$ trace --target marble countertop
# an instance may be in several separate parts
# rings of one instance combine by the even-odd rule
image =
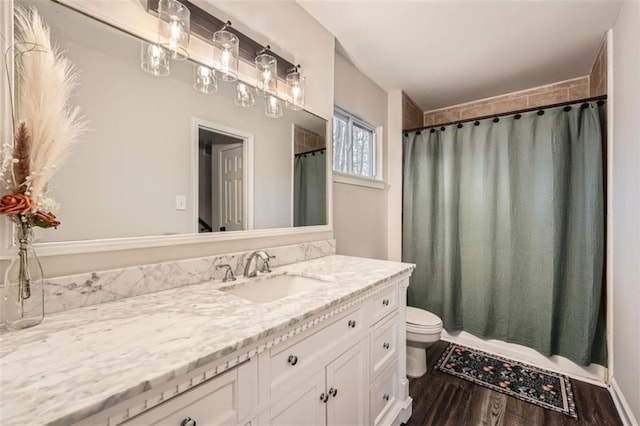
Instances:
[[[71,424],[151,389],[275,333],[413,269],[412,264],[333,255],[322,258],[275,268],[272,274],[296,273],[328,281],[322,288],[301,293],[269,303],[256,304],[218,290],[226,285],[218,282],[198,284],[62,312],[48,316],[43,323],[30,329],[0,334],[0,423],[4,425]],[[233,283],[242,286],[243,278]]]

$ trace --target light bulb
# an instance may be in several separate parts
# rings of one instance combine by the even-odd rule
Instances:
[[[155,44],[149,44],[143,41],[141,52],[141,68],[146,72],[156,76],[164,76],[169,75],[169,62],[166,50]]]
[[[179,22],[173,19],[169,26],[169,47],[171,51],[176,51],[178,44],[181,40],[183,36],[182,28]]]
[[[152,69],[157,69],[159,66],[160,61],[162,54],[162,52],[160,47],[156,45],[149,45],[148,49],[150,62],[150,65]]]
[[[244,83],[239,82],[236,86],[236,95],[234,103],[238,106],[245,107],[249,107],[255,105],[255,98]]]
[[[268,96],[265,101],[265,116],[272,118],[279,118],[283,116],[283,111],[282,106],[279,101],[275,96]]]
[[[221,60],[221,67],[223,72],[228,72],[229,70],[230,61],[231,53],[228,48],[225,47],[222,51]]]
[[[202,80],[203,84],[209,84],[210,80],[211,70],[208,68],[203,66],[199,66],[198,68],[198,72]]]
[[[268,87],[269,84],[271,79],[271,71],[268,69],[267,69],[263,71],[262,75],[263,83],[265,87]]]
[[[195,69],[195,78],[193,86],[195,90],[204,94],[209,94],[217,92],[217,83],[215,78],[214,78],[212,70],[208,67],[200,65],[197,65]]]

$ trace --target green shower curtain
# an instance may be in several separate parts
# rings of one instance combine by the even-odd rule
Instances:
[[[327,225],[326,214],[326,156],[323,151],[318,151],[313,153],[297,154],[294,161],[294,226]]]
[[[600,118],[597,104],[582,108],[578,105],[567,111],[563,108],[547,109],[542,116],[535,112],[503,117],[497,122],[485,120],[435,131],[412,132],[404,137],[403,241],[403,260],[417,264],[408,292],[409,304],[434,312],[441,317],[448,331],[466,331],[480,337],[498,339],[531,347],[547,356],[558,354],[583,365],[593,362],[606,365],[603,315],[601,305],[604,247],[604,208]]]

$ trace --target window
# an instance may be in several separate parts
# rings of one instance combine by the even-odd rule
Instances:
[[[377,132],[375,128],[350,114],[342,110],[336,109],[333,118],[333,170],[336,172],[357,177],[361,177],[380,180],[381,178],[377,161],[378,159],[377,146]]]

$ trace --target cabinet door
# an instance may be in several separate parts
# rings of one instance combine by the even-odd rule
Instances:
[[[326,425],[326,406],[327,402],[325,384],[325,370],[320,370],[301,386],[298,386],[271,406],[271,425],[289,426]]]
[[[364,338],[362,341],[340,356],[326,367],[327,383],[327,389],[330,396],[327,406],[327,424],[332,426],[337,425],[365,425],[369,423],[368,417],[369,413],[368,381],[369,368],[368,361],[369,357],[368,340]]]

